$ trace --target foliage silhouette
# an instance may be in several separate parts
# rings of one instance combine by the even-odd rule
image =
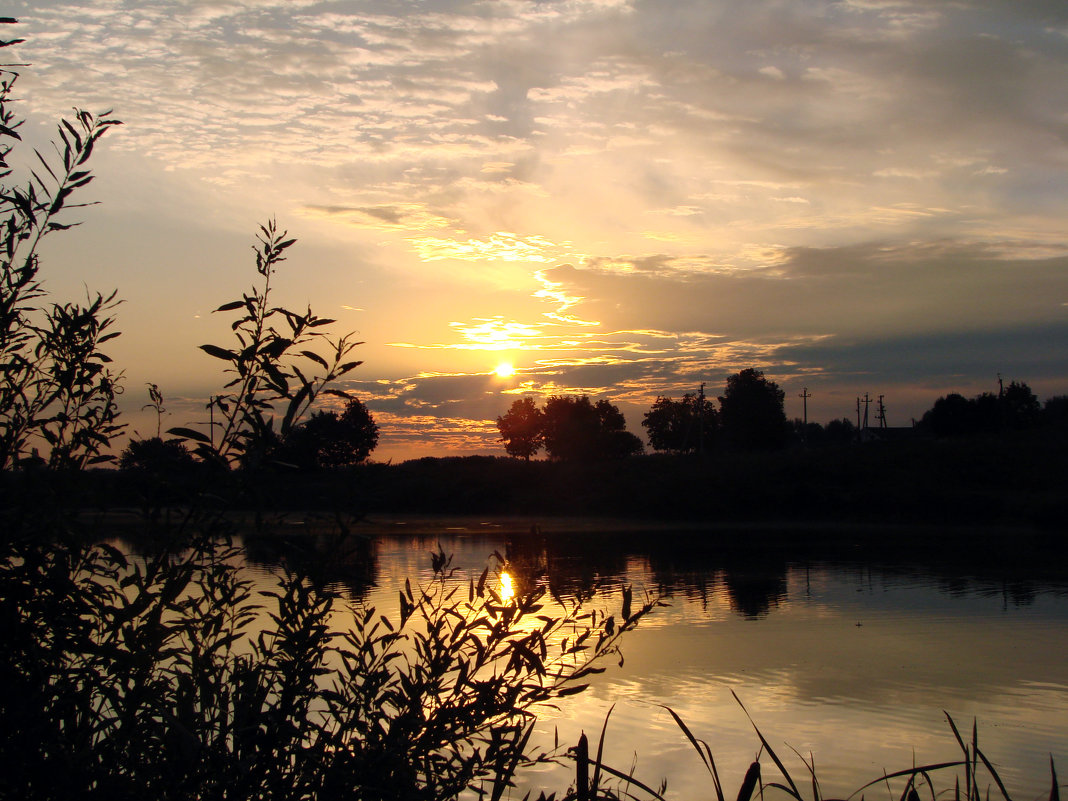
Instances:
[[[997,395],[986,391],[972,399],[968,399],[958,393],[951,393],[938,399],[922,418],[919,426],[940,438],[965,437],[1011,430],[1020,431],[1038,426],[1046,420],[1037,398],[1026,383],[1014,380]]]
[[[938,399],[930,410],[924,414],[921,423],[928,428],[938,437],[953,437],[974,433],[977,429],[976,421],[975,406],[959,393],[951,393]]]
[[[511,456],[528,460],[540,450],[544,443],[544,415],[537,407],[532,398],[522,398],[514,401],[506,414],[497,418],[497,426],[507,453]]]
[[[9,543],[0,566],[0,608],[5,647],[0,655],[0,676],[7,691],[0,698],[0,748],[6,791],[23,798],[86,797],[117,798],[452,798],[468,787],[500,793],[521,766],[559,755],[528,750],[535,707],[579,691],[605,658],[618,653],[619,641],[657,602],[633,603],[627,590],[617,615],[588,612],[566,601],[559,616],[545,614],[546,587],[536,587],[510,600],[498,593],[499,577],[487,567],[478,578],[461,581],[445,553],[433,554],[434,578],[425,586],[401,590],[398,613],[386,616],[360,602],[345,604],[335,593],[287,570],[278,575],[278,589],[257,599],[234,563],[235,551],[211,536],[196,537],[187,547],[133,560],[108,546],[63,545],[50,549]]]
[[[497,425],[507,452],[512,456],[523,458],[528,461],[543,445],[550,459],[560,461],[590,461],[622,458],[642,453],[643,447],[640,439],[626,430],[625,418],[617,407],[604,399],[592,403],[588,396],[550,396],[540,411],[531,398],[517,399],[505,415],[497,418]]]
[[[627,431],[624,417],[616,406],[603,399],[593,405],[587,395],[579,396],[551,396],[546,400],[543,411],[545,449],[552,459],[569,461],[575,460],[616,459],[636,454],[642,451],[641,441],[634,435]]]
[[[686,394],[678,401],[665,397],[658,397],[649,412],[644,415],[642,426],[646,428],[650,444],[655,450],[681,453],[710,452],[714,447],[719,421],[715,407],[703,398],[692,394]]]
[[[215,312],[240,312],[231,325],[238,343],[232,349],[209,343],[200,347],[206,353],[228,364],[224,371],[232,376],[221,393],[210,401],[223,417],[208,434],[185,427],[172,428],[168,432],[192,443],[194,452],[203,459],[230,466],[258,467],[267,463],[280,440],[286,439],[321,393],[331,394],[352,400],[346,393],[327,386],[363,363],[349,360],[351,351],[361,343],[353,341],[351,333],[331,341],[318,329],[335,321],[315,316],[309,308],[301,314],[271,303],[271,277],[295,241],[272,220],[259,228],[258,245],[254,246],[256,269],[262,281],[239,299],[222,304]],[[325,357],[311,347],[320,343],[328,345]],[[281,416],[276,429],[275,406],[280,405]],[[319,376],[311,371],[321,368]]]
[[[826,441],[838,444],[852,442],[856,437],[856,428],[852,421],[847,418],[831,420],[824,428],[824,437]]]
[[[105,112],[98,116],[76,109],[74,119],[60,121],[54,159],[34,150],[38,164],[20,184],[11,182],[13,171],[8,161],[21,138],[18,129],[23,124],[10,107],[17,74],[9,66],[0,66],[0,258],[0,416],[0,471],[15,467],[44,448],[49,467],[77,468],[113,459],[106,449],[111,436],[119,431],[116,402],[118,376],[109,369],[110,360],[100,346],[115,337],[113,311],[117,303],[115,294],[88,296],[84,303],[50,301],[40,279],[38,249],[43,237],[69,228],[76,223],[61,222],[64,210],[84,204],[71,203],[73,195],[94,179],[87,164],[100,137],[120,123]],[[0,41],[0,48],[21,42],[16,39]]]
[[[182,472],[193,468],[195,461],[192,455],[180,440],[164,440],[158,436],[147,439],[132,440],[123,451],[119,460],[120,470],[141,470],[157,476]]]
[[[378,428],[370,412],[362,402],[353,398],[347,402],[340,415],[333,411],[317,411],[306,420],[291,428],[280,447],[275,459],[284,463],[290,463],[303,468],[329,468],[353,465],[364,461],[378,444]]]
[[[1010,428],[1019,429],[1033,427],[1039,420],[1041,408],[1037,398],[1026,383],[1013,380],[1005,389],[1001,399],[1004,410],[1005,425]]]
[[[162,393],[155,383],[147,383],[150,403],[144,405],[141,410],[152,409],[156,414],[156,435],[150,438],[132,438],[121,454],[119,460],[119,467],[123,470],[137,470],[152,474],[155,479],[189,470],[196,462],[182,441],[174,439],[164,441],[161,435],[163,417],[167,414]]]
[[[775,383],[765,378],[763,373],[753,368],[747,368],[728,377],[723,395],[719,397],[720,407],[720,421],[726,441],[731,446],[743,449],[772,449],[781,447],[787,442],[788,428],[783,406],[785,394]]]

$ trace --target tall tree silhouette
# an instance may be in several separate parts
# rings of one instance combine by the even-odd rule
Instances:
[[[543,412],[543,438],[546,451],[551,458],[559,460],[574,460],[612,458],[620,458],[642,452],[641,439],[626,430],[625,418],[618,407],[603,399],[594,404],[587,396],[553,396],[547,399]]]
[[[1013,380],[1005,389],[1002,397],[1005,425],[1011,428],[1019,429],[1032,427],[1038,423],[1041,412],[1041,406],[1036,396],[1025,382],[1020,382]]]
[[[763,373],[753,368],[747,368],[727,378],[724,395],[719,397],[721,426],[728,444],[742,449],[769,449],[782,447],[787,440],[789,433],[783,405],[785,394],[776,383],[766,379]]]
[[[658,397],[650,410],[646,412],[641,425],[646,428],[650,443],[655,450],[682,453],[691,453],[701,450],[711,450],[715,440],[718,426],[718,415],[713,404],[691,393],[683,396],[680,401],[667,397]]]
[[[337,467],[357,464],[365,460],[377,446],[379,435],[378,427],[366,406],[356,398],[349,400],[340,414],[333,411],[321,411],[313,413],[307,420],[293,427],[285,439],[277,458],[281,461],[290,461],[301,467]]]
[[[506,414],[497,418],[497,426],[507,453],[512,456],[528,460],[540,450],[543,444],[543,427],[544,421],[542,413],[537,407],[533,399],[529,397],[515,400]]]

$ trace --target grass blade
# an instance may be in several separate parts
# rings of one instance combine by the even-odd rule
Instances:
[[[580,736],[578,743],[575,750],[576,768],[576,791],[578,801],[589,801],[588,764],[588,741],[584,731]]]
[[[697,752],[704,765],[713,778],[718,801],[725,801],[718,775],[709,747],[704,741],[699,741],[692,733],[678,714],[672,709],[665,705],[661,705],[663,709],[667,710]]]
[[[1005,786],[997,772],[993,766],[983,753],[976,747],[976,753],[990,773],[1006,801],[1012,801],[1010,796]]]
[[[750,801],[752,795],[760,776],[760,765],[759,761],[753,761],[749,767],[744,778],[737,797],[737,801]]]
[[[763,746],[789,785],[791,795],[799,801],[804,801],[792,778],[789,774],[784,765],[765,738],[756,725],[748,711],[735,692],[731,690],[732,695],[743,710],[753,726],[755,731]]]
[[[600,771],[602,760],[603,750],[608,722],[615,705],[613,704],[608,711],[605,718],[599,740],[593,777],[590,788],[590,794],[596,797],[598,789],[600,777]]]
[[[974,801],[972,797],[972,784],[971,780],[972,776],[970,766],[970,752],[968,747],[965,743],[954,721],[947,711],[943,710],[952,731],[964,755],[965,763],[965,797],[966,801]],[[959,801],[959,787],[958,794],[956,801]]]
[[[654,801],[666,801],[661,794],[635,778],[606,764],[604,765],[599,764],[597,768],[614,777],[630,783],[643,792],[647,793]]]
[[[913,776],[927,772],[932,771],[958,767],[969,764],[965,760],[940,763],[936,763],[905,769],[884,775],[865,784],[852,793],[848,798],[852,798],[868,788],[880,783],[887,782],[891,779],[907,776]]]

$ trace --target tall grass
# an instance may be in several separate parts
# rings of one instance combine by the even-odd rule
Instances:
[[[978,724],[974,720],[970,739],[966,740],[949,714],[945,712],[948,725],[963,754],[960,760],[916,765],[883,774],[843,797],[825,795],[817,773],[814,756],[805,757],[794,751],[802,766],[801,778],[795,778],[754,721],[740,698],[732,690],[732,695],[750,721],[759,744],[757,756],[749,766],[736,793],[724,787],[714,756],[707,742],[694,734],[685,721],[670,707],[664,706],[694,751],[709,777],[708,797],[720,801],[749,801],[768,798],[791,799],[795,801],[854,801],[877,793],[892,801],[948,801],[990,801],[992,792],[1005,801],[1015,801],[994,765],[978,745]],[[590,759],[588,742],[584,732],[569,754],[575,764],[575,781],[560,801],[618,801],[622,799],[648,799],[652,801],[666,801],[667,779],[655,790],[623,771],[617,770],[601,762],[610,711],[602,728],[595,759]],[[1049,801],[1060,801],[1060,788],[1054,763],[1051,755]],[[775,770],[767,774],[762,759],[766,757]]]

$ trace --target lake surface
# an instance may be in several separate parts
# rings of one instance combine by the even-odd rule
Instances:
[[[618,612],[621,586],[661,597],[671,605],[654,611],[623,643],[624,664],[597,677],[589,690],[542,714],[537,731],[546,742],[574,743],[583,729],[595,744],[610,708],[605,759],[655,788],[666,777],[669,798],[714,798],[711,780],[692,748],[663,706],[671,707],[711,749],[730,799],[761,744],[732,690],[803,789],[810,783],[800,755],[814,760],[824,795],[843,798],[883,773],[962,757],[945,716],[951,715],[967,740],[977,719],[979,747],[995,765],[1015,799],[1049,798],[1049,755],[1068,776],[1068,576],[1061,554],[1034,553],[1011,559],[967,543],[931,549],[910,542],[874,553],[840,533],[827,545],[799,548],[808,535],[760,532],[579,534],[557,536],[538,532],[508,535],[479,526],[373,537],[361,557],[333,567],[338,588],[387,612],[397,609],[397,592],[406,580],[429,582],[432,552],[440,544],[466,576],[480,574],[492,552],[499,551],[516,583],[547,582],[564,597],[597,590],[591,605]],[[524,775],[537,789],[562,790],[569,784],[566,770]],[[865,790],[866,798],[898,797],[883,785]],[[765,781],[778,781],[772,760],[762,757]],[[266,586],[271,580],[267,567],[250,566]],[[952,774],[947,773],[937,788],[952,790]]]

